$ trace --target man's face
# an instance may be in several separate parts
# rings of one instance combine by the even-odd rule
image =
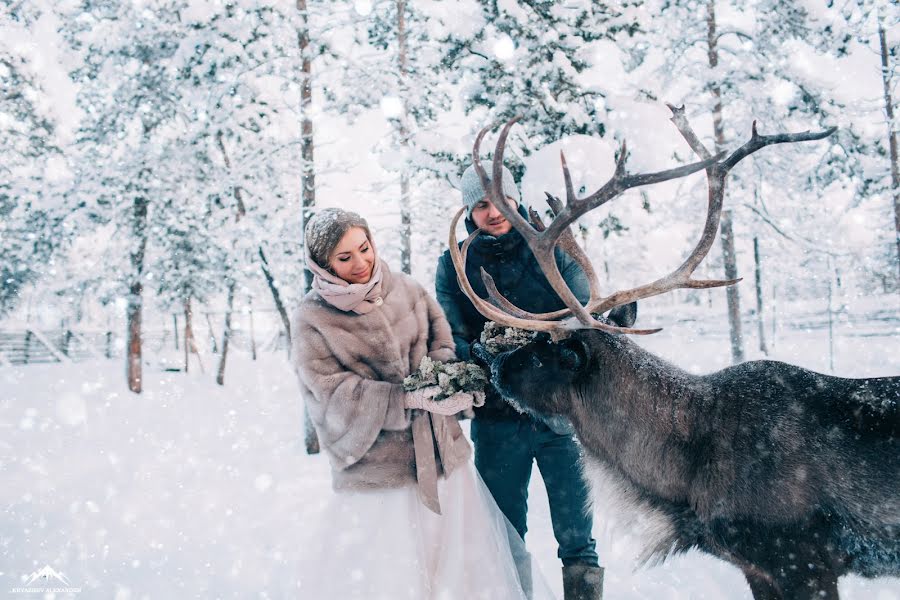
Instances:
[[[474,206],[471,212],[471,218],[474,224],[485,233],[494,237],[498,237],[507,233],[511,230],[512,226],[510,222],[506,220],[493,203],[487,199],[483,199]],[[517,202],[514,199],[507,197],[506,201],[514,210],[517,206]]]

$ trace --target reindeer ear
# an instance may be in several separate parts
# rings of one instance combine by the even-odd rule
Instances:
[[[587,366],[589,354],[587,346],[582,340],[575,338],[569,338],[560,343],[560,362],[563,367],[574,372],[580,372]]]
[[[637,301],[625,305],[617,307],[611,310],[607,318],[612,323],[621,327],[632,327],[636,321],[637,315]]]

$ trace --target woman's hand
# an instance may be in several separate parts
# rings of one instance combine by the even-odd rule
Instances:
[[[437,414],[448,416],[453,415],[470,408],[482,406],[485,400],[484,392],[458,392],[442,400],[432,399],[441,392],[441,388],[437,386],[431,386],[407,393],[406,403],[407,408],[424,410]]]
[[[425,410],[425,404],[441,393],[441,388],[435,385],[418,389],[412,391],[406,392],[405,404],[406,408],[413,409],[421,409]]]

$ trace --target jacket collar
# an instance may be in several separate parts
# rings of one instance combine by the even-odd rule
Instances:
[[[507,253],[517,248],[524,240],[519,232],[514,228],[507,233],[498,237],[491,236],[483,233],[471,243],[470,249],[482,254],[496,256]],[[468,234],[473,233],[477,228],[471,218],[467,217],[465,220],[465,224]],[[516,210],[524,218],[528,221],[529,217],[527,210],[521,202]]]

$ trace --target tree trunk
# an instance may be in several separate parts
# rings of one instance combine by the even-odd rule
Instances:
[[[290,339],[291,339],[289,318],[273,276],[270,270],[269,264],[262,246],[260,245],[257,250],[261,260],[261,267],[268,286],[272,294],[274,302],[284,324],[290,348]],[[241,187],[236,187],[234,193],[237,205],[237,211],[236,220],[238,220],[246,214],[246,206],[243,200]],[[218,144],[226,166],[230,169],[231,165],[227,150],[222,139],[222,134],[220,130],[217,136]],[[255,359],[255,348],[254,350],[254,361]]]
[[[768,352],[765,340],[764,320],[763,309],[763,297],[761,275],[761,263],[760,259],[758,238],[754,237],[753,241],[755,270],[755,279],[757,314],[759,342],[759,349],[763,354],[768,355]]]
[[[740,300],[738,287],[733,285],[726,288],[732,359],[733,365],[744,361],[740,314]],[[738,279],[738,273],[731,210],[723,210],[721,214],[720,228],[725,279]],[[713,119],[715,146],[714,155],[726,150],[725,143],[721,87],[717,81],[711,81],[711,91],[713,98]],[[708,42],[708,58],[710,69],[714,71],[718,64],[718,58],[715,7],[715,0],[708,0],[707,8]]]
[[[178,320],[177,313],[173,313],[173,324],[174,338],[175,350],[179,350],[179,339]]]
[[[891,73],[885,31],[879,15],[878,20],[878,31],[880,47],[885,108],[887,116],[891,170],[897,253],[897,265],[900,270],[900,165],[898,159],[897,126],[895,120],[891,91]]]
[[[241,186],[235,186],[234,193],[236,201],[236,216],[235,220],[238,221],[246,214],[246,209],[243,200]],[[223,138],[223,133],[220,129],[216,135],[216,139],[223,157],[226,166],[230,171],[231,167],[230,160],[227,153]]]
[[[291,338],[291,333],[290,320],[285,306],[281,298],[275,279],[270,270],[266,256],[261,245],[258,250],[261,261],[261,267],[268,286],[271,292],[278,312],[280,316],[287,336],[288,344],[290,350]]]
[[[132,241],[133,247],[130,254],[131,276],[126,312],[127,320],[127,365],[126,370],[129,390],[135,393],[141,393],[142,389],[142,278],[147,239],[148,200],[142,197],[136,197],[133,202],[132,219]]]
[[[301,25],[298,29],[298,43],[301,54],[301,75],[300,98],[301,130],[301,155],[302,163],[301,186],[302,198],[300,234],[305,254],[305,241],[304,236],[306,225],[310,220],[315,203],[315,181],[313,123],[311,118],[312,100],[312,61],[309,31],[309,18],[306,0],[297,0],[297,8],[301,18]],[[319,442],[306,405],[304,405],[304,435],[307,454],[318,454],[320,450]],[[311,289],[313,276],[309,269],[304,269],[304,295]],[[288,326],[288,352],[291,348],[290,331]]]
[[[184,320],[185,320],[184,337],[184,372],[186,375],[189,371],[189,358],[193,345],[192,317],[191,300],[190,295],[183,300]]]
[[[64,326],[63,331],[61,342],[60,346],[61,346],[60,350],[65,356],[70,356],[71,329],[70,330]]]
[[[30,358],[31,345],[31,341],[33,334],[30,329],[26,331],[24,342],[24,353],[23,351],[24,359],[24,364],[29,364]]]
[[[227,310],[225,320],[225,330],[223,334],[222,351],[216,380],[219,385],[224,385],[224,375],[226,366],[228,345],[229,339],[231,332],[231,321],[235,283],[235,281],[229,278],[228,291]],[[246,213],[246,209],[243,200],[241,187],[236,185],[234,189],[234,195],[236,202],[236,211],[235,222],[239,222]],[[216,138],[226,166],[230,171],[231,167],[230,160],[223,139],[223,133],[220,129],[217,133]]]
[[[835,371],[834,364],[834,319],[833,296],[833,271],[830,256],[827,260],[828,270],[828,290],[827,303],[829,351],[829,370],[833,375]]]
[[[214,354],[218,352],[218,346],[216,338],[213,329],[209,313],[205,313],[205,317],[208,327],[208,331],[210,339],[211,345],[211,349]]]
[[[407,83],[408,57],[406,21],[406,0],[397,0],[398,67],[400,99],[402,104],[402,111],[399,119],[398,132],[400,145],[404,156],[408,156],[409,139],[407,99],[408,93]],[[401,224],[400,235],[401,257],[401,270],[407,274],[411,274],[411,205],[408,164],[404,159],[401,163],[400,184],[400,202]]]
[[[300,97],[301,131],[301,157],[302,161],[301,184],[301,240],[305,232],[305,228],[311,217],[315,206],[315,181],[313,124],[311,116],[312,106],[312,60],[310,44],[308,15],[307,4],[306,0],[297,0],[297,8],[300,13],[302,25],[298,30],[298,43],[301,54],[301,74]],[[311,289],[313,275],[308,269],[304,269],[304,282],[303,286],[304,294]]]
[[[772,320],[770,341],[773,353],[775,351],[777,342],[778,320],[778,307],[777,282],[772,284],[772,293],[771,314]]]
[[[220,385],[224,385],[224,377],[230,338],[232,332],[231,325],[233,306],[235,287],[235,283],[232,279],[228,284],[227,307],[225,317],[225,323],[222,342],[222,348],[216,381]]]
[[[253,313],[251,305],[248,316],[249,318],[249,323],[251,347],[251,352],[252,360],[255,361],[257,360],[257,353],[255,335]]]

